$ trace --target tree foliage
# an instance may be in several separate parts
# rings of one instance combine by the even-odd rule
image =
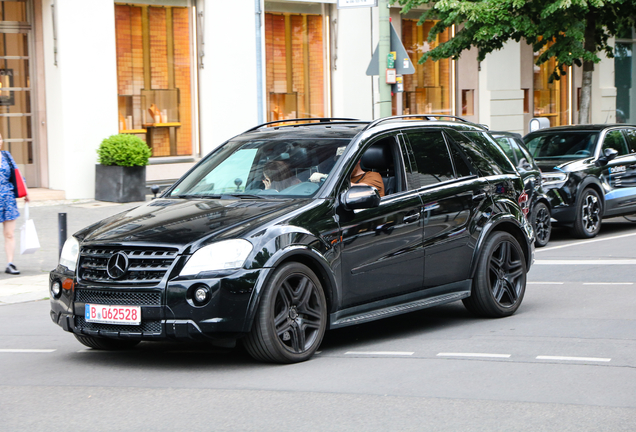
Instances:
[[[488,53],[502,48],[506,42],[513,40],[518,42],[524,39],[538,52],[547,47],[536,59],[536,64],[541,64],[554,57],[557,63],[550,80],[565,74],[565,66],[590,64],[593,71],[593,64],[600,61],[599,53],[604,52],[609,58],[613,58],[613,48],[607,42],[623,30],[632,28],[636,21],[636,2],[632,0],[396,0],[403,8],[403,13],[420,6],[430,7],[421,16],[420,23],[427,19],[439,20],[429,33],[429,41],[434,41],[437,35],[453,25],[461,26],[455,37],[424,54],[419,63],[429,59],[458,58],[462,51],[475,46],[478,50],[478,60],[482,61]]]

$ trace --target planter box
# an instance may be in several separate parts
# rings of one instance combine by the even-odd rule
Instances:
[[[95,199],[101,201],[115,202],[120,203],[141,201],[145,201],[146,179],[146,166],[127,167],[119,166],[108,166],[96,164],[95,187]]]

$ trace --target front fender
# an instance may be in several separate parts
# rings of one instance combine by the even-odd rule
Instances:
[[[278,250],[269,256],[263,267],[264,270],[258,279],[249,302],[246,314],[246,327],[245,331],[249,331],[256,315],[262,292],[275,270],[281,265],[286,262],[295,261],[302,263],[310,267],[321,281],[327,300],[327,306],[328,310],[332,310],[334,305],[339,304],[341,295],[337,278],[332,269],[333,266],[323,254],[308,245],[289,245],[288,247]]]

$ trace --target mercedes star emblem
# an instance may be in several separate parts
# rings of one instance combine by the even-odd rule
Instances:
[[[107,264],[107,272],[110,277],[115,280],[122,278],[126,274],[128,270],[129,262],[127,255],[121,252],[118,252],[110,257]]]

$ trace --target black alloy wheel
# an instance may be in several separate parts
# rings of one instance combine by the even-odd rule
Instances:
[[[531,221],[535,234],[535,245],[538,247],[544,247],[549,241],[552,227],[551,224],[551,215],[546,203],[538,202],[533,208],[531,216]]]
[[[592,238],[596,236],[600,230],[601,225],[602,211],[601,201],[599,195],[595,190],[589,188],[584,190],[578,202],[576,218],[574,222],[573,233],[577,238]]]
[[[294,363],[308,360],[320,346],[326,328],[327,316],[326,299],[320,282],[314,273],[305,265],[291,261],[276,270],[262,292],[259,306],[251,331],[244,340],[244,345],[250,355],[258,360],[277,363]]]
[[[120,350],[124,350],[132,348],[141,342],[137,340],[125,340],[102,338],[85,335],[73,334],[79,342],[88,347],[101,350],[107,350],[111,351]]]
[[[526,263],[524,254],[516,238],[508,232],[498,231],[488,237],[478,261],[478,268],[473,282],[472,295],[462,301],[468,310],[479,316],[497,318],[512,315],[519,307],[525,294],[526,282]]]

